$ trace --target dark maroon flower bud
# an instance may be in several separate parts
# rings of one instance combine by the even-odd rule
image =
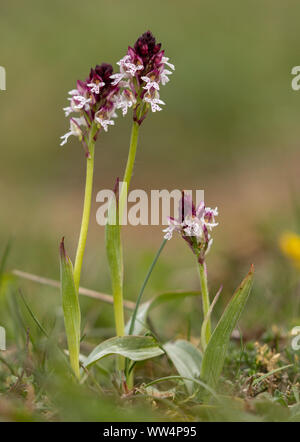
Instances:
[[[105,85],[108,85],[112,83],[111,76],[113,73],[113,69],[112,65],[105,63],[100,64],[102,65],[98,65],[95,67],[95,71],[98,76],[102,78],[102,79],[105,83]]]
[[[134,46],[134,49],[137,55],[141,57],[143,61],[144,66],[146,66],[153,57],[160,51],[161,45],[162,44],[156,44],[156,40],[152,33],[148,31],[143,34],[143,35],[139,37]]]

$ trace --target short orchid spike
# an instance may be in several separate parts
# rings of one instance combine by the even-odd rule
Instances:
[[[215,219],[218,214],[218,208],[213,209],[206,207],[203,201],[196,208],[190,196],[183,193],[179,208],[179,212],[178,219],[169,218],[169,226],[163,230],[165,233],[164,239],[170,240],[175,232],[179,233],[184,240],[188,243],[193,252],[197,257],[199,263],[204,263],[205,257],[212,245],[213,239],[210,233],[218,224]]]
[[[76,136],[82,143],[88,156],[88,146],[89,138],[92,131],[92,137],[96,140],[98,133],[102,130],[107,131],[109,126],[114,124],[114,118],[116,117],[117,95],[119,92],[119,86],[115,85],[111,77],[114,73],[111,64],[103,63],[91,69],[89,75],[85,81],[78,80],[76,89],[69,91],[69,105],[63,109],[67,118],[71,115],[70,122],[70,131],[61,137],[61,145],[65,145],[70,135]],[[76,118],[73,114],[77,114]]]
[[[128,47],[127,54],[117,63],[121,70],[117,73],[112,75],[113,85],[120,86],[120,93],[118,99],[117,107],[121,109],[124,116],[127,112],[132,106],[134,113],[134,119],[140,126],[150,108],[154,112],[163,110],[161,106],[165,104],[160,98],[160,87],[165,85],[169,80],[169,75],[171,75],[175,69],[174,65],[169,62],[169,58],[165,57],[164,52],[161,48],[161,44],[156,42],[155,38],[151,32],[147,31],[138,38],[133,47]]]

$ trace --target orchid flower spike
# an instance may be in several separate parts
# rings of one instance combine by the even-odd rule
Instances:
[[[203,201],[196,208],[190,196],[183,193],[179,208],[179,214],[178,219],[169,218],[169,226],[163,230],[165,239],[169,240],[173,237],[173,233],[176,232],[186,241],[196,256],[199,262],[203,264],[206,255],[209,251],[213,242],[213,239],[210,233],[218,224],[215,219],[218,214],[218,208],[213,209],[206,207]]]
[[[160,98],[160,86],[165,84],[169,81],[169,77],[175,69],[174,65],[169,62],[169,58],[165,57],[164,52],[161,48],[161,44],[156,43],[155,38],[149,30],[138,38],[133,48],[129,46],[126,55],[117,63],[120,67],[120,71],[112,75],[113,85],[121,87],[118,99],[117,108],[122,110],[123,115],[126,115],[128,108],[133,107],[134,120],[140,125],[144,119],[149,109],[154,112],[162,110],[161,106],[165,104]]]
[[[83,144],[86,150],[90,133],[93,125],[93,136],[95,140],[102,128],[106,132],[109,126],[114,124],[114,119],[116,116],[116,110],[118,102],[119,86],[114,83],[111,77],[113,74],[113,67],[109,64],[103,63],[90,70],[88,78],[84,81],[77,80],[77,88],[69,91],[69,105],[63,109],[67,118],[71,115],[70,122],[70,131],[61,137],[62,140],[61,145],[65,144],[71,135],[78,137]],[[78,117],[73,116],[74,112]]]

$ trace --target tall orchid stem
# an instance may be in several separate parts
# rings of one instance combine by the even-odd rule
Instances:
[[[132,128],[131,135],[130,144],[127,162],[121,190],[120,198],[119,211],[119,217],[120,225],[123,218],[124,208],[132,176],[135,160],[137,148],[138,140],[139,124],[136,122],[134,122]],[[115,320],[117,332],[118,336],[124,336],[125,332],[124,323],[124,316],[123,293],[123,286],[118,288],[118,292],[114,298],[114,302]]]
[[[208,287],[207,278],[207,273],[206,264],[204,263],[199,263],[198,267],[199,273],[200,282],[202,295],[202,299],[203,311],[204,318],[206,318],[209,312],[210,304]],[[207,345],[211,335],[211,322],[209,318],[206,325],[204,341]]]
[[[95,142],[94,137],[97,129],[94,125],[91,127],[88,145],[89,155],[86,160],[86,178],[85,191],[83,211],[82,220],[79,239],[77,249],[75,262],[74,269],[74,281],[77,292],[79,288],[82,266],[84,253],[85,251],[86,242],[91,210],[92,191],[93,185],[94,163],[94,158]]]
[[[124,209],[124,207],[132,176],[136,153],[138,141],[139,125],[137,122],[134,122],[132,128],[131,135],[129,152],[123,181],[123,185],[121,190],[120,201],[120,220],[122,220]]]

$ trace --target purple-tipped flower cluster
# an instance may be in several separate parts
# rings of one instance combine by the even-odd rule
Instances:
[[[102,127],[106,132],[109,125],[114,125],[114,119],[116,115],[117,96],[119,92],[119,87],[113,83],[111,77],[113,73],[113,69],[110,64],[102,63],[91,70],[88,78],[84,81],[77,80],[77,88],[69,92],[69,96],[70,105],[64,109],[66,117],[77,112],[77,117],[72,116],[70,119],[70,131],[61,137],[62,140],[61,145],[65,144],[71,135],[77,136],[87,149],[88,134],[94,122],[96,127],[94,138]]]
[[[160,98],[160,86],[165,84],[169,81],[168,77],[175,68],[164,55],[164,50],[161,49],[161,44],[157,44],[152,32],[148,31],[137,40],[133,48],[129,47],[126,55],[117,63],[121,71],[115,74],[111,65],[104,63],[91,70],[88,78],[84,81],[77,81],[77,88],[69,92],[69,106],[64,108],[65,115],[70,118],[70,129],[62,138],[61,146],[65,144],[71,135],[78,137],[83,144],[88,156],[88,137],[93,124],[97,130],[93,132],[94,139],[102,128],[106,132],[109,126],[114,124],[117,109],[121,109],[123,116],[127,114],[129,108],[133,108],[133,117],[135,121],[141,124],[150,108],[154,112],[162,110],[161,105],[165,104]]]
[[[215,217],[218,216],[218,208],[212,209],[205,206],[204,202],[201,202],[196,208],[190,196],[183,194],[179,209],[179,219],[169,218],[169,226],[162,231],[165,232],[164,238],[170,240],[175,232],[179,233],[188,244],[198,259],[199,263],[203,263],[206,255],[210,249],[213,241],[210,231],[219,224],[215,221]]]
[[[173,64],[169,63],[169,58],[164,56],[164,50],[161,49],[161,44],[156,43],[155,38],[149,30],[141,36],[136,42],[133,48],[129,46],[127,53],[117,64],[120,66],[120,72],[112,75],[113,85],[120,86],[120,92],[117,107],[121,109],[124,116],[132,106],[134,110],[134,120],[141,124],[147,113],[150,107],[153,112],[162,110],[161,105],[165,104],[160,98],[160,86],[166,84],[169,80],[168,76],[176,69]]]

